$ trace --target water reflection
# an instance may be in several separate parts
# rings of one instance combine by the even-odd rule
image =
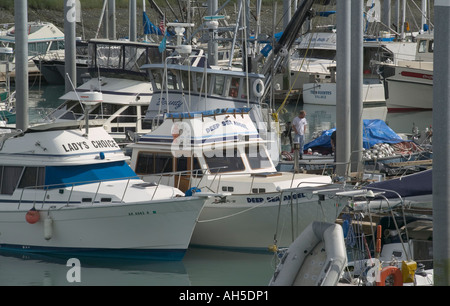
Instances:
[[[70,257],[27,254],[0,251],[0,286],[7,286],[117,286],[190,286],[190,281],[187,273],[182,261],[173,262],[124,260],[114,259],[105,259],[83,258],[77,257],[80,261],[80,282],[69,282],[67,278],[68,272],[72,277],[71,265],[67,266],[67,262]]]

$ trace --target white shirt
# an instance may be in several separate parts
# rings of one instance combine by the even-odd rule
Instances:
[[[296,130],[298,135],[304,135],[305,129],[306,124],[307,126],[307,122],[306,118],[299,118],[298,116],[293,119],[292,123]]]

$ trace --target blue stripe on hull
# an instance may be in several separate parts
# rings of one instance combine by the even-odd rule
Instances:
[[[47,247],[22,245],[8,244],[0,244],[0,250],[25,254],[63,255],[69,255],[74,257],[78,256],[83,257],[111,258],[132,259],[139,259],[163,261],[181,261],[186,253],[186,249],[120,249],[88,248],[77,248],[55,247]]]

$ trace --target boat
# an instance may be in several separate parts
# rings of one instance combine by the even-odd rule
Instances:
[[[151,132],[140,137],[138,141],[127,146],[126,150],[131,152],[131,168],[147,182],[157,182],[176,187],[185,192],[205,191],[226,193],[221,199],[208,200],[200,216],[191,240],[191,245],[261,251],[267,251],[268,247],[274,245],[286,247],[296,238],[292,235],[301,232],[311,221],[324,221],[333,222],[347,203],[346,199],[340,196],[330,197],[319,194],[319,190],[345,190],[345,185],[333,186],[330,176],[299,173],[277,172],[266,145],[274,134],[263,141],[251,117],[252,112],[258,109],[243,108],[239,109],[221,109],[201,112],[167,113],[162,124]]]
[[[404,202],[409,203],[409,205],[418,204],[428,204],[430,207],[432,203],[432,169],[428,169],[405,175],[402,175],[381,181],[376,181],[366,185],[365,187],[375,192],[381,190],[387,190],[384,196],[394,202],[398,202],[398,197],[400,196]]]
[[[429,110],[433,110],[433,63],[434,33],[425,33],[417,36],[415,59],[399,61],[397,64],[384,63],[380,68],[386,85],[387,96],[386,101],[388,111],[406,111]]]
[[[335,21],[329,20],[337,11],[319,11],[312,15],[310,29],[298,39],[290,59],[291,82],[290,87],[295,90],[300,90],[305,103],[328,105],[335,105],[335,84],[333,70],[336,66],[336,26]],[[368,1],[364,15],[365,26],[363,44],[363,83],[364,99],[368,102],[379,104],[385,102],[384,93],[384,87],[377,70],[378,62],[396,63],[400,60],[414,60],[416,44],[414,40],[415,33],[410,33],[400,40],[394,35],[387,31],[374,32],[374,29],[379,29],[380,1]],[[373,17],[374,10],[378,10],[377,17]],[[320,17],[325,17],[325,21],[318,21]],[[283,84],[278,78],[278,83]]]
[[[327,68],[330,70],[330,78],[318,79],[312,83],[304,83],[303,90],[303,101],[305,104],[324,105],[331,105],[336,106],[336,66],[331,66]],[[385,92],[384,85],[379,78],[363,78],[362,95],[363,99],[362,102],[363,108],[386,106]]]
[[[159,44],[121,40],[92,39],[88,41],[89,55],[88,72],[92,78],[59,98],[64,102],[47,116],[50,121],[73,120],[85,120],[84,108],[79,101],[80,97],[96,91],[103,92],[103,102],[89,108],[89,119],[103,119],[105,129],[119,142],[133,141],[135,136],[151,131],[151,126],[149,122],[142,120],[145,116],[155,89],[149,81],[149,76],[146,70],[140,69],[144,63],[163,62],[163,55],[158,51]],[[175,48],[167,46],[167,52],[170,56]]]
[[[191,65],[186,65],[182,62],[172,63],[160,63],[143,65],[142,68],[148,71],[152,85],[155,90],[149,107],[146,114],[146,120],[157,121],[164,113],[195,112],[218,109],[251,107],[260,105],[261,98],[265,90],[264,81],[264,75],[256,73],[250,73],[237,68],[220,66],[212,66],[208,64],[205,57],[199,54],[197,57],[201,60],[201,63],[195,66]]]
[[[420,145],[411,140],[405,139],[401,136],[393,131],[383,120],[375,119],[363,119],[363,153],[361,162],[364,166],[364,174],[363,178],[369,180],[383,180],[387,177],[394,177],[400,175],[422,171],[428,169],[432,164],[433,153],[429,147]],[[317,171],[322,172],[327,169],[332,169],[334,164],[334,158],[330,141],[331,135],[335,130],[335,128],[322,131],[320,136],[305,144],[303,159],[299,161],[299,166],[308,171]],[[283,160],[280,161],[276,168],[286,171],[292,171],[294,167],[294,163],[292,160],[292,154],[283,154]]]
[[[348,257],[348,263],[338,285],[375,286],[428,286],[433,285],[433,233],[433,226],[432,217],[424,215],[420,216],[403,213],[394,217],[388,211],[396,208],[384,205],[383,209],[390,215],[382,214],[374,228],[363,230],[361,220],[346,218],[343,225]],[[354,209],[366,213],[380,213],[380,206],[377,202],[370,206],[366,201],[366,204]],[[403,210],[407,207],[403,206]]]
[[[0,156],[1,163],[0,218],[0,246],[2,250],[14,252],[96,257],[109,257],[160,260],[181,260],[186,252],[198,217],[208,196],[199,194],[187,196],[177,188],[143,182],[127,164],[129,159],[102,126],[102,122],[66,121],[32,126],[24,130],[2,129]]]
[[[43,54],[59,54],[60,56],[64,56],[64,33],[57,27],[53,24],[48,22],[28,22],[28,71],[30,78],[36,78],[41,76],[39,69],[32,60]],[[0,32],[0,47],[9,47],[15,49],[15,27],[11,26],[8,30]],[[13,81],[15,78],[15,62],[13,58],[9,63],[10,75]],[[4,74],[6,72],[4,67],[0,66],[0,74]]]
[[[283,253],[279,263],[268,286],[336,286],[341,278],[341,275],[347,266],[347,252],[342,227],[334,223],[312,222]]]
[[[56,54],[43,54],[33,59],[34,63],[39,69],[45,82],[52,85],[65,85],[65,54],[54,53]],[[77,80],[71,80],[76,87],[83,84],[86,78],[89,78],[88,65],[88,44],[86,41],[76,40],[76,72]]]

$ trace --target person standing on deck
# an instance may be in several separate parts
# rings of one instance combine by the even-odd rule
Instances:
[[[308,125],[306,118],[306,112],[303,110],[301,110],[298,116],[293,119],[292,123],[292,127],[295,133],[295,135],[294,142],[299,143],[300,149],[300,159],[302,159],[303,155],[303,150],[305,139],[304,140],[307,123]]]

